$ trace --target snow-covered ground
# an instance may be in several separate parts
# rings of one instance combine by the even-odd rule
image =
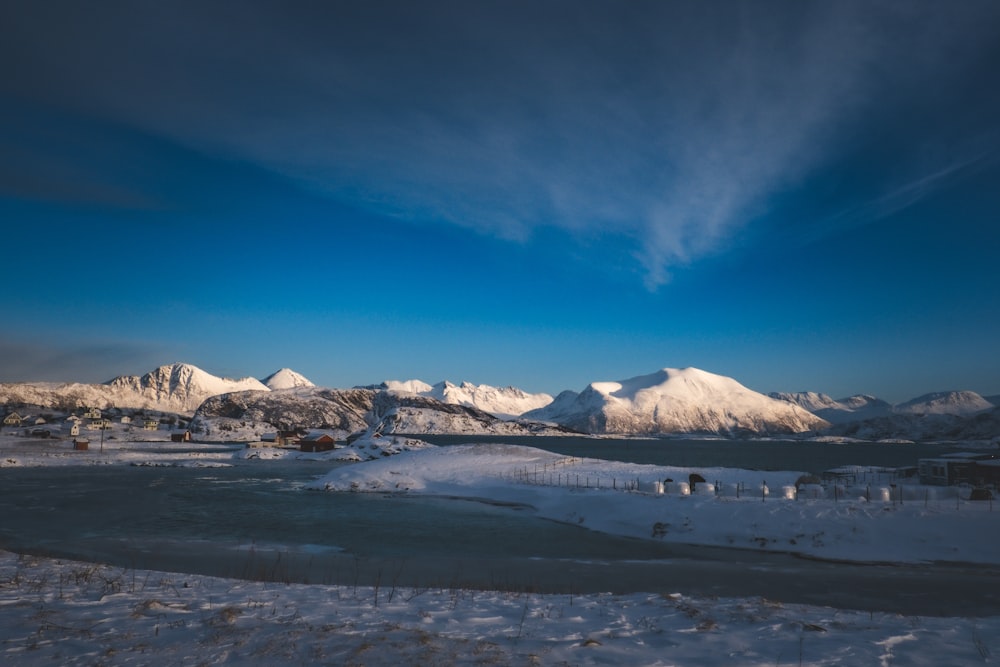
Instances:
[[[569,596],[434,589],[363,588],[252,582],[183,574],[125,569],[0,552],[0,648],[8,665],[369,665],[633,665],[714,666],[835,665],[928,666],[991,664],[1000,658],[1000,617],[957,619],[846,611],[823,607],[777,604],[764,599],[711,599],[651,594]]]
[[[314,486],[335,491],[427,493],[530,505],[539,516],[613,534],[690,544],[783,551],[836,560],[871,562],[951,561],[1000,565],[1000,508],[988,502],[963,500],[957,489],[913,485],[893,486],[879,474],[859,470],[854,485],[823,488],[816,485],[805,486],[796,498],[795,482],[803,473],[711,468],[696,471],[706,479],[688,496],[690,469],[575,458],[523,446],[476,444],[414,451],[385,459],[337,469],[316,482]],[[657,485],[667,481],[661,494]]]
[[[388,581],[379,588],[262,583],[110,567],[0,552],[0,648],[7,664],[141,664],[548,665],[985,665],[1000,659],[1000,618],[932,618],[775,603],[764,599],[703,598],[645,593],[622,595],[549,595],[445,589],[395,589]],[[182,446],[172,454],[159,442],[155,453],[131,442],[105,442],[105,452],[73,452],[64,447],[30,448],[6,438],[0,441],[0,465],[77,465],[95,463],[162,465],[228,465],[237,457],[336,459],[371,459],[333,470],[314,485],[337,492],[367,491],[433,494],[530,505],[539,516],[622,535],[684,543],[799,552],[825,558],[870,561],[953,561],[1000,565],[1000,508],[915,485],[905,486],[902,503],[882,494],[888,483],[859,470],[857,484],[837,492],[811,487],[796,500],[790,490],[801,473],[718,469],[697,469],[707,481],[684,495],[691,470],[567,457],[532,448],[507,445],[432,446],[391,437],[360,439],[349,448],[311,455],[287,450]]]

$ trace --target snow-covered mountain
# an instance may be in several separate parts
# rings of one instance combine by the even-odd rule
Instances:
[[[262,433],[279,430],[310,429],[334,430],[340,438],[369,427],[374,395],[372,390],[356,389],[339,390],[312,387],[286,391],[279,390],[269,392],[249,391],[228,393],[207,398],[199,407],[192,422],[192,428],[210,438],[226,439],[259,438]]]
[[[834,425],[828,430],[829,434],[869,440],[880,440],[884,439],[922,441],[978,441],[1000,443],[1000,406],[970,415],[938,414],[912,414],[896,413],[886,416]]]
[[[869,395],[857,395],[837,400],[825,394],[813,392],[771,392],[770,397],[792,403],[833,424],[837,424],[881,417],[891,414],[892,406],[888,402]]]
[[[416,380],[346,390],[317,388],[302,375],[285,367],[261,381],[252,378],[234,379],[220,378],[189,364],[178,363],[159,367],[141,376],[121,376],[101,384],[39,382],[31,383],[0,383],[0,404],[12,409],[26,404],[66,412],[82,407],[142,409],[191,415],[205,402],[205,409],[200,411],[206,427],[242,429],[249,433],[296,428],[325,428],[351,434],[368,427],[381,427],[385,432],[525,435],[539,432],[539,421],[583,432],[634,434],[679,433],[713,433],[731,435],[753,435],[806,432],[829,428],[828,433],[871,439],[996,439],[1000,434],[998,410],[991,401],[972,391],[930,393],[894,407],[867,394],[840,399],[813,392],[761,395],[728,378],[692,368],[668,369],[618,382],[594,382],[581,392],[565,391],[556,396],[528,393],[516,388],[444,382],[432,385]]]
[[[883,400],[864,395],[835,400],[824,394],[812,392],[772,393],[772,397],[791,402],[810,411],[833,425],[827,432],[831,434],[870,440],[888,439],[899,440],[991,440],[1000,436],[1000,409],[977,393],[969,391],[951,391],[928,394],[894,406]]]
[[[991,409],[995,406],[974,391],[949,391],[926,394],[895,406],[894,411],[900,414],[928,415],[932,414],[961,416],[974,414]]]
[[[238,391],[269,391],[268,387],[253,378],[231,379],[214,376],[193,365],[182,363],[162,366],[141,376],[120,376],[105,383],[113,395],[122,397],[125,402],[117,403],[117,407],[137,407],[182,413],[190,413],[196,410],[206,398],[220,394]]]
[[[447,404],[471,407],[501,418],[517,417],[529,411],[541,408],[551,403],[553,399],[549,394],[542,393],[532,394],[511,386],[500,388],[483,384],[477,385],[467,382],[456,385],[444,380],[432,386],[417,379],[407,381],[386,381],[382,386],[391,391],[412,393],[432,398]]]
[[[383,433],[428,434],[477,434],[526,435],[562,432],[542,424],[503,420],[473,407],[444,403],[434,398],[413,392],[373,388],[331,389],[313,387],[286,391],[259,392],[251,391],[229,393],[208,398],[199,408],[192,423],[194,429],[211,437],[229,438],[250,437],[274,430],[317,429],[332,431],[340,438],[373,427]]]
[[[550,405],[524,414],[525,419],[552,421],[574,429],[595,433],[643,434],[675,433],[758,434],[804,432],[828,427],[828,423],[796,405],[774,399],[744,387],[734,379],[693,368],[677,369],[667,368],[651,374],[617,382],[595,382],[575,396],[571,393],[560,394]]]
[[[424,395],[433,390],[433,386],[427,383],[417,379],[413,379],[405,381],[387,380],[376,388],[386,389],[392,391],[412,393]]]
[[[431,396],[391,391],[384,391],[376,394],[373,409],[373,423],[377,423],[384,433],[417,434],[439,433],[444,434],[486,434],[509,435],[557,434],[565,430],[552,428],[540,423],[521,420],[506,420],[475,407],[456,403],[445,403]]]
[[[259,381],[272,390],[281,390],[299,388],[310,388],[316,385],[302,375],[288,368],[282,368],[263,379]]]
[[[103,384],[59,383],[10,383],[0,385],[0,404],[27,404],[69,411],[81,407],[146,409],[191,415],[207,397],[227,392],[252,390],[269,392],[267,387],[252,377],[235,380],[217,377],[189,364],[176,363],[160,367],[141,376],[119,376]]]

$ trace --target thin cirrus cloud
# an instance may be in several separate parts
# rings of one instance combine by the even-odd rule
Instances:
[[[581,239],[614,236],[630,250],[648,288],[668,282],[672,271],[727,246],[736,231],[770,212],[774,198],[842,157],[877,123],[935,93],[910,84],[916,80],[951,81],[991,43],[997,10],[976,2],[946,14],[922,3],[523,3],[366,3],[360,6],[250,2],[235,6],[182,3],[65,4],[64,21],[50,24],[49,10],[18,7],[5,23],[25,28],[0,48],[10,62],[26,63],[4,86],[9,93],[76,108],[169,137],[189,147],[261,165],[338,199],[420,224],[456,224],[490,236],[529,243],[538,227],[562,228]],[[919,166],[928,174],[967,157],[951,156],[944,164]],[[899,183],[918,180],[921,175],[901,173]],[[49,41],[32,39],[44,27]],[[846,205],[864,211],[864,201]],[[915,130],[914,145],[926,138]]]

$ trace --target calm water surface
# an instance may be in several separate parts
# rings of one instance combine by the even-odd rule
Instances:
[[[916,466],[918,458],[933,457],[949,451],[956,451],[956,445],[930,444],[826,443],[772,440],[761,441],[743,440],[699,440],[668,438],[626,439],[582,437],[530,437],[423,435],[417,437],[437,445],[452,445],[470,442],[501,442],[537,447],[565,455],[647,464],[690,467],[725,467],[758,470],[790,470],[820,474],[825,470],[846,465],[880,466],[889,467]]]

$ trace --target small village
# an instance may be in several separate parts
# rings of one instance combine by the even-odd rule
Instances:
[[[35,440],[69,441],[75,451],[87,451],[96,441],[111,440],[127,440],[135,442],[192,442],[199,433],[191,427],[190,421],[176,414],[150,410],[117,408],[101,409],[95,407],[79,408],[68,414],[60,414],[48,409],[21,409],[5,410],[0,433]],[[261,434],[260,440],[248,441],[246,447],[255,449],[272,447],[298,450],[304,452],[325,452],[344,446],[347,442],[326,431],[298,428]]]
[[[130,437],[129,439],[169,440],[176,442],[191,441],[191,434],[187,427],[187,421],[172,414],[146,410],[112,408],[104,410],[95,407],[79,408],[68,414],[61,414],[45,410],[13,410],[5,412],[0,432],[35,439],[71,439],[75,450],[87,450],[92,435],[96,439],[120,437],[124,434],[142,433],[142,437]]]
[[[102,409],[91,407],[76,409],[68,415],[42,409],[36,410],[24,409],[5,411],[0,433],[36,440],[65,440],[76,451],[85,451],[106,440],[125,440],[135,442],[192,442],[197,434],[188,420],[175,414],[149,410],[116,408]],[[894,481],[892,487],[902,500],[907,485],[919,483],[921,487],[957,487],[969,500],[993,500],[1000,489],[1000,454],[993,449],[949,452],[933,458],[919,458],[913,465],[894,468],[878,468],[859,466],[845,466],[824,471],[820,477],[806,475],[812,483],[806,497],[817,497],[819,485],[833,489],[832,497],[837,498],[838,488],[853,486],[871,475]],[[339,439],[336,434],[320,429],[295,428],[264,433],[257,439],[244,442],[247,449],[275,448],[310,453],[328,452],[348,445],[353,438]],[[824,490],[821,497],[829,494]]]

